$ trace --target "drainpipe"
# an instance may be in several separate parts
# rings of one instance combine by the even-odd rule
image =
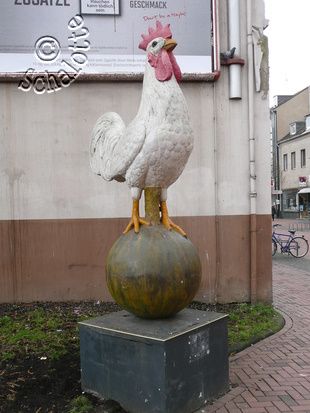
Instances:
[[[250,295],[251,303],[255,303],[257,300],[257,232],[256,209],[256,199],[257,195],[256,190],[256,179],[255,156],[254,116],[254,74],[253,70],[254,66],[252,31],[252,0],[247,0],[246,3],[247,25],[247,48],[248,94],[248,124],[249,146],[249,158],[250,162],[249,166],[250,174],[250,247],[250,284],[251,288]]]
[[[239,0],[228,0],[228,35],[229,51],[234,47],[236,48],[235,53],[236,56],[240,56],[240,5]],[[229,67],[229,95],[230,99],[241,99],[241,64],[231,64]]]

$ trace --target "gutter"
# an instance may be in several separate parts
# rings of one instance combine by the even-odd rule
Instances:
[[[248,125],[249,147],[249,170],[250,174],[249,178],[250,192],[249,197],[250,195],[250,297],[251,303],[255,303],[257,300],[257,222],[256,211],[257,207],[256,202],[257,195],[256,188],[256,177],[255,154],[254,118],[254,75],[253,71],[254,63],[253,49],[252,28],[252,0],[246,0],[246,7],[247,31],[247,62],[248,80],[247,84],[248,92]]]

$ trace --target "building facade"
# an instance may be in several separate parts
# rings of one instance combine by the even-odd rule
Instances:
[[[276,194],[281,196],[281,212],[283,217],[310,218],[310,137],[310,89],[309,87],[292,96],[287,96],[283,99],[271,110],[274,138],[274,166],[273,170]],[[276,202],[278,197],[274,196],[273,202]]]
[[[107,183],[90,171],[88,156],[89,141],[93,125],[100,115],[108,111],[117,111],[127,124],[137,113],[142,87],[141,82],[128,80],[120,82],[113,78],[101,80],[96,77],[78,80],[69,87],[56,93],[38,95],[18,90],[19,78],[2,76],[0,84],[0,111],[1,115],[0,166],[0,302],[23,302],[41,300],[60,301],[90,299],[110,300],[104,273],[106,255],[127,224],[131,206],[130,192],[125,184]],[[230,98],[230,78],[232,72],[227,65],[221,67],[218,79],[211,82],[192,79],[181,85],[187,100],[195,137],[194,150],[182,176],[168,191],[169,212],[184,229],[199,251],[203,272],[201,287],[196,298],[208,302],[236,302],[259,301],[270,302],[272,298],[272,272],[270,246],[271,229],[269,113],[266,78],[259,80],[260,68],[266,67],[267,49],[261,50],[253,35],[255,30],[262,34],[266,24],[263,0],[217,1],[220,49],[224,52],[232,47],[228,42],[228,9],[239,8],[237,29],[240,40],[239,56],[246,63],[241,67],[240,84],[241,97]],[[258,57],[254,60],[253,47]]]

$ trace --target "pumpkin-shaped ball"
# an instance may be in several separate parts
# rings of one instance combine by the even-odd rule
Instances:
[[[142,318],[165,318],[173,315],[183,309],[191,302],[198,290],[201,279],[201,263],[196,249],[191,241],[173,230],[169,231],[161,225],[145,227],[140,227],[140,231],[137,235],[133,230],[119,238],[112,247],[107,258],[106,270],[107,282],[110,293],[117,303],[128,311]]]

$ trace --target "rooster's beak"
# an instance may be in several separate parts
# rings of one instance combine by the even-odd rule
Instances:
[[[177,42],[173,39],[166,39],[163,47],[167,52],[171,51],[177,46]]]

